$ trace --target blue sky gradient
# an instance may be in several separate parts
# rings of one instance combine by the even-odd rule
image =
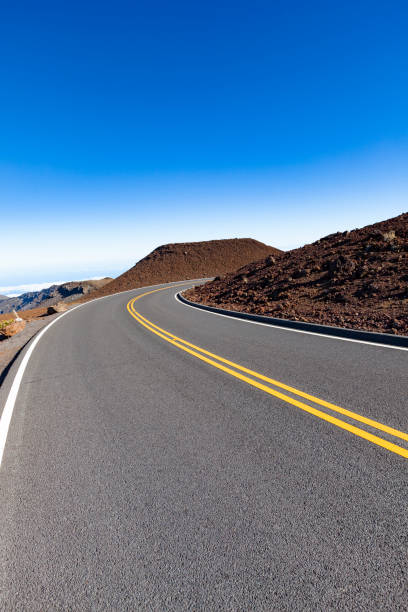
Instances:
[[[2,286],[118,274],[161,243],[248,235],[284,249],[302,245],[332,231],[363,225],[407,211],[408,181],[408,4],[401,2],[225,2],[40,2],[9,3],[3,7],[0,25],[0,124],[0,207],[8,227],[0,242],[0,294]]]

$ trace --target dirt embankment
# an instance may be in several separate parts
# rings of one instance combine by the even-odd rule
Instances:
[[[47,308],[43,307],[39,308],[36,308],[24,311],[19,311],[18,316],[27,322],[36,319],[40,317],[46,316]],[[6,313],[4,314],[0,314],[0,323],[14,319],[14,313]]]
[[[408,212],[397,217],[356,230],[329,235],[314,243],[285,253],[278,257],[270,256],[262,261],[253,263],[223,277],[186,292],[186,298],[213,306],[288,319],[305,321],[395,334],[408,335]]]
[[[256,260],[263,258],[269,254],[281,254],[279,250],[250,238],[243,238],[184,243],[167,244],[157,248],[123,274],[97,291],[93,293],[90,299],[135,288],[162,283],[199,278],[210,277],[225,273]]]
[[[39,322],[44,321],[45,325],[48,321],[50,312],[48,312],[49,308],[43,307],[18,312],[18,317],[22,319],[22,322],[16,321],[14,313],[0,314],[0,353],[4,345],[1,341],[7,340],[13,336],[18,335],[24,330],[26,329],[26,324],[31,323],[35,321]]]

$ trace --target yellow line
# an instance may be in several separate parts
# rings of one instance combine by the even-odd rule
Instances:
[[[131,301],[131,310],[143,320],[151,326],[175,340],[184,344],[207,355],[248,374],[306,399],[346,416],[389,434],[402,439],[408,442],[408,434],[366,417],[301,391],[274,379],[273,379],[219,356],[178,337],[149,321],[139,313],[134,310],[133,305],[134,302],[147,294],[143,294]]]
[[[167,288],[161,288],[144,293],[129,301],[127,309],[133,318],[150,331],[168,342],[203,361],[261,390],[320,418],[401,456],[408,458],[408,450],[325,413],[249,378],[196,352],[197,350],[216,359],[221,362],[230,365],[255,377],[278,386],[298,395],[376,428],[408,441],[408,434],[382,424],[305,393],[246,368],[194,345],[170,333],[147,320],[135,310],[133,306],[134,302],[147,295]],[[188,346],[196,350],[191,350]]]

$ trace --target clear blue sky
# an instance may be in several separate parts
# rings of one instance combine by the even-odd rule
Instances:
[[[341,2],[313,1],[181,2],[27,1],[3,3],[0,24],[0,204],[4,225],[0,242],[0,288],[13,285],[120,273],[160,243],[249,235],[282,248],[296,247],[333,231],[371,223],[408,209],[408,6],[406,2],[345,1]]]

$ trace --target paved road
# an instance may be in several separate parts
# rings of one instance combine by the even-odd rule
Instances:
[[[323,610],[407,610],[408,463],[407,459],[261,389],[210,363],[173,344],[174,339],[132,317],[126,309],[127,302],[147,290],[138,290],[86,304],[57,321],[38,343],[26,369],[13,414],[1,470],[2,584],[0,608],[4,610]],[[408,351],[382,348],[257,325],[192,309],[174,300],[174,287],[147,295],[134,302],[134,309],[148,320],[199,347],[292,387],[287,395],[407,449],[408,442],[298,396],[294,391],[301,391],[404,432],[408,431]],[[1,406],[12,381],[9,376],[0,391]]]

